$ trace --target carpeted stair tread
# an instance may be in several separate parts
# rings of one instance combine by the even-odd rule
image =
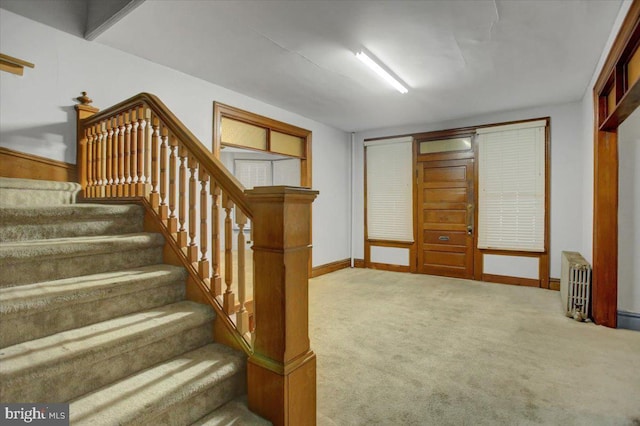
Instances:
[[[12,206],[60,205],[75,203],[76,197],[82,187],[78,183],[70,182],[64,182],[0,177],[0,198],[2,207]]]
[[[187,425],[239,395],[245,391],[244,378],[246,355],[219,344],[209,344],[193,351],[186,353],[71,401],[70,406],[70,423],[76,425],[125,425],[132,424],[141,425],[180,424]]]
[[[248,409],[246,395],[235,399],[227,403],[205,417],[193,423],[191,426],[266,426],[273,424],[252,412]]]
[[[14,207],[0,208],[0,241],[16,241],[96,235],[136,233],[142,231],[144,209],[137,205],[70,204],[57,206]]]
[[[0,276],[0,286],[27,284],[49,280],[117,270],[129,267],[137,267],[162,262],[162,248],[164,241],[162,234],[152,233],[136,233],[119,235],[74,237],[32,241],[18,241],[0,244],[0,261],[5,273]]]
[[[90,252],[93,256],[112,252],[116,250],[131,250],[143,246],[164,244],[164,239],[161,234],[153,233],[134,233],[134,234],[76,237],[51,239],[36,241],[19,241],[0,244],[0,260],[6,264],[32,258],[39,258],[47,256],[64,257],[71,257],[79,255],[86,255]]]
[[[184,298],[186,271],[181,267],[159,264],[124,270],[18,286],[0,288],[0,321],[4,327],[0,337],[0,348],[71,329],[80,327],[149,308],[179,301]]]
[[[56,402],[70,399],[117,380],[139,370],[210,342],[214,311],[207,305],[184,301],[144,311],[7,347],[0,351],[0,391],[4,402],[30,401],[35,402],[41,401]]]

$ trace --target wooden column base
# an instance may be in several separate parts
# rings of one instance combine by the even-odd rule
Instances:
[[[302,356],[299,362],[294,361],[285,366],[277,365],[266,366],[264,361],[254,358],[249,359],[247,368],[248,378],[248,403],[250,410],[270,420],[275,426],[288,425],[299,425],[312,426],[316,424],[316,357],[312,350]]]

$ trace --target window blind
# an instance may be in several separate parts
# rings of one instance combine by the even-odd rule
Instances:
[[[491,127],[478,130],[479,177],[478,248],[540,252],[544,252],[545,224],[545,132],[546,121],[536,121],[513,125]]]
[[[272,168],[271,161],[255,160],[235,160],[235,175],[245,188],[250,189],[257,186],[272,186]]]
[[[412,183],[412,138],[396,138],[365,143],[366,155],[367,215],[367,239],[413,242],[413,206]]]

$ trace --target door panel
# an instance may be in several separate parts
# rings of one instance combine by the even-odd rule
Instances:
[[[418,211],[417,215],[418,225],[418,272],[429,274],[466,278],[473,278],[473,234],[472,230],[473,206],[473,158],[464,160],[428,161],[418,163]]]
[[[466,205],[467,201],[467,192],[465,188],[442,188],[438,189],[424,189],[424,199],[425,203],[441,203],[445,202],[456,203],[462,203]]]

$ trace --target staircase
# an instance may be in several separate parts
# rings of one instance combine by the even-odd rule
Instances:
[[[214,313],[211,307],[185,300],[185,271],[181,268],[163,264],[163,235],[143,232],[143,207],[136,205],[77,204],[75,198],[80,186],[69,183],[0,178],[0,387],[0,401],[5,402],[70,402],[70,424],[110,425],[119,424],[187,425],[254,425],[271,424],[248,411],[246,404],[246,355],[212,341]]]

